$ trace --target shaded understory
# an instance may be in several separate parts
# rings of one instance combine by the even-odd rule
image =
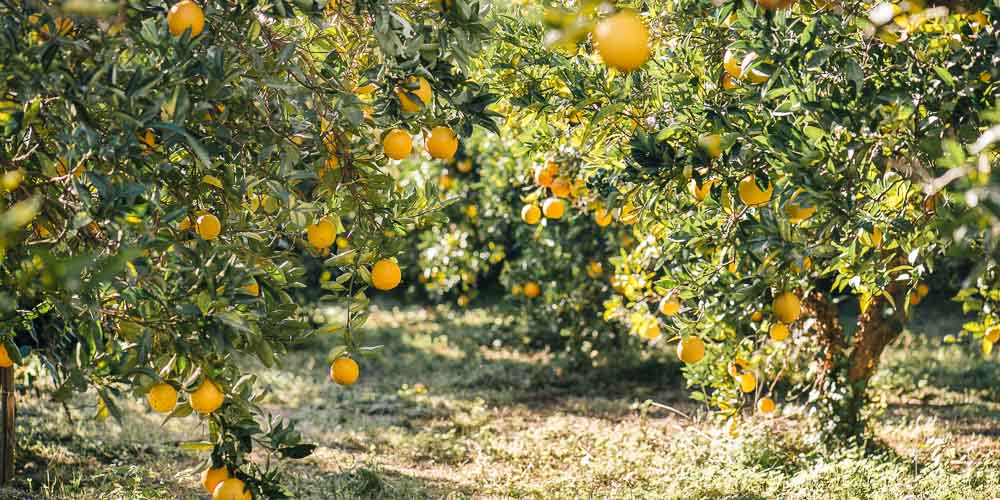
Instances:
[[[877,381],[877,394],[887,402],[887,411],[877,424],[878,435],[891,446],[883,455],[865,456],[847,451],[835,457],[815,455],[796,423],[801,409],[786,405],[780,418],[748,419],[739,439],[728,438],[710,418],[684,396],[678,365],[650,360],[580,372],[554,361],[550,354],[506,348],[510,339],[484,309],[465,312],[408,308],[375,312],[367,342],[386,346],[379,357],[362,361],[362,379],[355,388],[341,389],[328,381],[326,356],[334,339],[321,339],[289,356],[284,370],[260,370],[260,377],[273,393],[266,406],[270,411],[300,420],[300,429],[320,446],[315,455],[291,465],[289,484],[299,498],[379,498],[464,497],[793,498],[897,498],[908,495],[924,498],[990,497],[1000,489],[1000,366],[971,348],[942,345],[941,336],[955,331],[959,320],[929,314],[891,347]],[[193,417],[159,426],[159,419],[135,401],[124,426],[91,421],[96,401],[80,398],[69,409],[74,421],[71,425],[63,408],[29,394],[22,398],[19,430],[23,448],[17,489],[4,493],[10,498],[204,498],[191,470],[203,456],[178,450],[174,443],[204,434]],[[676,412],[642,404],[648,399],[671,406]]]

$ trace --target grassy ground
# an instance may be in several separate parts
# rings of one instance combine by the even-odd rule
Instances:
[[[328,381],[326,355],[332,339],[320,340],[290,356],[284,370],[260,370],[260,376],[273,392],[267,409],[300,420],[300,429],[320,446],[314,455],[290,466],[290,485],[300,498],[461,498],[524,497],[547,498],[993,498],[1000,493],[1000,367],[971,349],[942,345],[941,336],[956,331],[957,318],[929,313],[887,353],[876,391],[888,408],[877,424],[878,435],[891,447],[875,457],[847,451],[835,457],[818,455],[794,424],[799,408],[785,406],[783,417],[749,422],[739,439],[730,439],[682,394],[679,367],[671,364],[600,369],[586,374],[555,366],[547,353],[525,353],[506,348],[488,311],[453,312],[405,308],[374,313],[369,341],[386,345],[381,357],[364,362],[361,383],[346,391]],[[202,456],[177,450],[174,442],[193,438],[194,417],[163,426],[138,403],[134,404],[125,426],[90,421],[94,401],[79,400],[67,410],[29,394],[20,406],[23,474],[16,489],[5,492],[10,498],[203,498],[192,471]],[[651,399],[674,408],[677,412],[642,404]]]

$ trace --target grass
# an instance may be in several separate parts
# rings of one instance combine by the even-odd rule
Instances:
[[[586,372],[569,370],[549,353],[514,350],[488,310],[453,311],[387,307],[374,313],[366,343],[385,345],[379,357],[363,360],[361,382],[349,390],[328,382],[326,357],[334,339],[319,339],[288,357],[285,369],[257,371],[272,393],[264,406],[270,411],[300,420],[299,428],[320,447],[312,457],[289,464],[289,485],[299,498],[809,498],[993,498],[1000,489],[1000,395],[992,383],[1000,379],[1000,366],[971,349],[942,345],[941,337],[956,330],[960,317],[936,314],[920,317],[887,354],[875,390],[887,407],[875,430],[890,447],[875,457],[848,450],[834,456],[820,455],[795,423],[802,408],[787,406],[781,418],[747,420],[739,438],[728,438],[703,410],[684,396],[678,365],[650,359],[640,368],[613,365]],[[70,405],[71,425],[63,408],[29,394],[20,401],[21,467],[24,471],[9,498],[204,498],[192,471],[204,456],[178,450],[173,444],[201,430],[192,417],[163,426],[138,401],[129,404],[126,426],[91,421],[95,401],[82,398]],[[648,399],[667,404],[677,412],[642,403]]]

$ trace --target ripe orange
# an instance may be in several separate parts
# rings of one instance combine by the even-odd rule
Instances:
[[[570,181],[563,177],[559,177],[554,179],[550,187],[552,191],[552,194],[556,196],[556,197],[565,198],[570,194],[572,185]]]
[[[996,326],[992,326],[987,328],[984,334],[984,337],[991,342],[995,343],[1000,340],[1000,327]]]
[[[454,186],[454,181],[447,171],[444,171],[440,176],[438,180],[438,186],[442,191],[446,191],[450,189]]]
[[[156,383],[147,394],[147,399],[148,403],[153,410],[159,413],[167,413],[172,411],[176,406],[178,396],[177,392],[171,385],[164,383]]]
[[[429,154],[434,158],[444,160],[449,160],[453,158],[458,148],[458,139],[455,133],[449,128],[439,126],[433,128],[426,140],[426,148]]]
[[[324,218],[307,227],[307,239],[310,245],[318,249],[325,249],[329,247],[335,242],[336,234],[336,227],[329,218]]]
[[[725,73],[729,75],[732,78],[740,78],[742,73],[741,69],[740,60],[736,53],[733,50],[727,49],[724,54],[723,61],[723,66]]]
[[[722,152],[722,138],[720,134],[714,133],[701,136],[699,139],[699,144],[711,158],[717,158],[721,156]]]
[[[752,207],[759,207],[767,204],[770,200],[773,193],[773,187],[769,182],[766,190],[761,190],[757,184],[754,175],[748,175],[739,182],[738,189],[740,200],[745,204]]]
[[[522,207],[521,214],[521,220],[530,225],[536,225],[540,220],[542,215],[541,210],[537,205],[533,204],[529,204]]]
[[[471,160],[466,159],[457,163],[456,169],[461,173],[467,173],[471,172],[473,168],[473,164]]]
[[[599,22],[593,32],[595,44],[600,55],[606,65],[624,71],[632,71],[642,66],[650,58],[649,33],[643,22],[633,11],[622,11]]]
[[[697,202],[702,202],[708,197],[715,182],[715,180],[709,179],[704,182],[700,188],[698,185],[696,179],[690,179],[688,187],[690,192]]]
[[[537,167],[535,171],[535,183],[543,187],[551,187],[558,172],[558,165],[553,162],[549,162],[543,167]]]
[[[204,414],[211,413],[217,410],[222,406],[225,397],[221,390],[215,382],[210,379],[205,378],[197,389],[191,393],[190,400],[191,407],[196,411]]]
[[[734,77],[732,77],[729,73],[725,73],[722,77],[722,87],[724,91],[727,91],[739,88],[739,85]]]
[[[926,297],[929,293],[929,287],[927,284],[923,283],[919,283],[916,288],[917,295],[918,294],[921,298]]]
[[[601,262],[595,261],[591,261],[587,267],[587,274],[591,279],[595,279],[603,274],[603,267]]]
[[[596,224],[600,227],[605,227],[609,225],[612,221],[612,214],[607,210],[603,208],[598,208],[594,213],[594,217]]]
[[[545,217],[551,219],[560,219],[564,214],[566,209],[564,201],[558,198],[553,197],[545,200],[542,205],[542,211]]]
[[[790,292],[784,292],[774,299],[773,306],[774,313],[780,323],[791,324],[797,320],[801,313],[801,303],[799,298],[794,294]]]
[[[200,6],[189,0],[183,0],[175,4],[169,9],[167,16],[168,27],[171,34],[176,37],[181,36],[186,30],[190,29],[192,38],[198,36],[203,30],[205,22],[204,14]]]
[[[776,407],[774,400],[769,397],[764,397],[759,400],[757,404],[757,408],[760,413],[768,414],[774,411]]]
[[[401,271],[397,263],[391,260],[385,259],[380,260],[372,267],[371,274],[372,283],[375,288],[385,291],[395,288],[401,282]]]
[[[433,96],[433,92],[429,83],[424,77],[411,76],[407,79],[407,83],[417,82],[419,86],[416,90],[410,90],[401,88],[397,88],[395,92],[399,100],[401,110],[408,113],[417,112],[430,105]],[[416,96],[417,101],[412,99],[411,96]]]
[[[803,207],[799,204],[790,200],[785,207],[785,211],[789,218],[789,222],[793,224],[798,224],[810,218],[817,210],[815,206],[809,207]]]
[[[246,490],[245,483],[241,480],[237,478],[227,478],[218,484],[212,494],[212,500],[252,500],[252,494]]]
[[[881,246],[883,238],[883,233],[882,229],[878,227],[874,227],[870,234],[870,238],[872,246],[877,248]]]
[[[359,366],[354,360],[348,357],[338,357],[331,365],[330,376],[333,381],[339,385],[353,385],[359,377]]]
[[[757,386],[757,380],[755,375],[751,372],[747,372],[737,376],[736,379],[742,391],[745,393],[753,392]]]
[[[703,359],[705,352],[705,344],[699,337],[691,336],[681,340],[678,344],[677,349],[678,358],[683,362],[689,364],[694,364],[699,362]]]
[[[13,362],[9,355],[9,354],[5,346],[0,345],[0,368],[9,368],[13,366]]]
[[[412,150],[412,137],[407,131],[400,129],[395,129],[386,134],[383,140],[383,145],[384,153],[390,158],[397,160],[402,160],[409,156]]]
[[[672,316],[678,313],[680,309],[681,305],[680,301],[675,297],[664,297],[659,304],[659,312],[666,316]]]
[[[201,483],[208,493],[212,494],[219,483],[229,478],[228,470],[225,466],[218,468],[212,468],[210,467],[204,470],[201,475]]]
[[[793,4],[795,0],[756,0],[758,4],[763,8],[767,10],[777,10],[784,9],[789,7]]]
[[[783,341],[789,336],[790,332],[789,328],[783,323],[776,323],[770,327],[769,334],[770,338],[774,341],[779,342]]]
[[[524,294],[527,298],[531,299],[535,298],[539,296],[541,292],[539,284],[533,281],[529,281],[524,284],[522,288]]]
[[[203,239],[209,241],[216,239],[221,232],[221,224],[218,218],[211,214],[203,214],[197,218],[195,224],[197,234]]]
[[[242,290],[248,294],[254,296],[259,296],[260,292],[260,287],[257,281],[255,280],[250,283],[242,287]]]

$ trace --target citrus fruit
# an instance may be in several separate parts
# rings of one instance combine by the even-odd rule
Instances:
[[[599,208],[594,213],[594,217],[596,224],[600,227],[605,227],[609,225],[612,221],[612,214],[607,210],[603,208]]]
[[[635,224],[639,218],[639,208],[634,205],[630,200],[621,209],[619,217],[621,222],[627,225]]]
[[[550,187],[553,195],[557,197],[564,198],[570,195],[571,188],[572,184],[569,180],[563,177],[559,177],[554,179]]]
[[[780,322],[787,324],[795,322],[799,317],[801,313],[801,306],[800,299],[794,294],[790,292],[784,292],[774,299],[773,306],[774,314]]]
[[[785,207],[785,211],[789,218],[789,222],[793,224],[798,224],[810,218],[816,211],[816,207],[804,207],[797,203],[790,200]]]
[[[776,323],[772,325],[769,331],[769,336],[773,341],[780,342],[784,340],[789,336],[790,332],[789,328],[785,324],[781,323]]]
[[[705,352],[705,346],[703,341],[699,337],[691,336],[679,341],[677,348],[677,354],[679,359],[683,362],[689,364],[694,364],[699,362],[703,359]]]
[[[778,10],[787,8],[791,6],[794,2],[794,0],[756,0],[758,4],[763,8],[767,10]]]
[[[218,218],[211,214],[203,214],[196,219],[195,228],[197,233],[202,239],[210,241],[216,239],[219,235],[221,231],[221,224]]]
[[[324,218],[307,227],[307,239],[310,245],[318,249],[324,249],[329,247],[335,242],[336,234],[336,227],[329,218]]]
[[[674,297],[666,297],[661,300],[658,309],[660,313],[666,316],[672,316],[678,313],[680,309],[681,305],[680,301]]]
[[[438,126],[433,128],[426,140],[426,148],[429,154],[434,158],[444,160],[449,160],[453,158],[458,148],[458,140],[456,135],[450,128]]]
[[[9,368],[13,366],[13,362],[9,355],[9,354],[5,346],[0,345],[0,368]]]
[[[191,408],[198,412],[205,414],[214,412],[222,406],[225,396],[215,382],[206,378],[195,391],[191,393],[190,400]]]
[[[759,400],[757,404],[757,408],[760,413],[768,414],[774,411],[776,407],[774,400],[768,397],[764,397]]]
[[[603,274],[603,267],[601,262],[595,261],[591,261],[587,267],[587,274],[591,279],[595,279]]]
[[[395,160],[400,160],[404,159],[410,155],[412,148],[412,137],[407,131],[399,129],[395,129],[386,134],[383,140],[383,147],[385,155]]]
[[[755,375],[751,372],[747,372],[737,376],[736,379],[742,391],[745,393],[753,392],[757,386],[757,380]]]
[[[699,144],[709,157],[714,158],[720,157],[722,153],[722,139],[721,135],[716,133],[717,134],[710,134],[704,135],[699,138]]]
[[[245,484],[241,479],[229,477],[225,479],[217,485],[212,494],[212,500],[248,500],[252,499],[252,495],[246,490]]]
[[[558,165],[553,162],[549,162],[544,166],[535,168],[535,181],[539,186],[546,187],[551,187],[558,172]]]
[[[751,207],[759,207],[767,204],[770,200],[773,193],[773,187],[769,182],[766,190],[761,190],[757,184],[754,175],[748,175],[739,182],[738,189],[740,201]]]
[[[401,282],[401,270],[397,263],[391,260],[383,259],[375,263],[371,271],[371,277],[373,286],[380,290],[386,291],[394,288]]]
[[[759,322],[763,319],[763,315],[762,311],[758,310],[757,310],[752,313],[751,317],[751,321],[755,322]]]
[[[522,288],[524,295],[528,298],[535,298],[539,296],[541,292],[539,284],[533,281],[529,281],[524,284]]]
[[[164,383],[157,383],[151,388],[147,394],[147,400],[151,408],[158,413],[167,413],[173,410],[176,405],[178,397],[177,391],[171,385]]]
[[[521,220],[530,225],[537,224],[540,220],[542,215],[541,210],[536,204],[529,204],[522,207],[521,214]]]
[[[359,366],[354,360],[348,357],[339,357],[331,364],[330,375],[331,379],[336,383],[340,385],[353,385],[356,381],[359,375]]]
[[[733,78],[741,78],[741,71],[740,60],[735,51],[728,49],[724,52],[723,61],[724,72]]]
[[[595,44],[604,63],[611,67],[624,71],[632,71],[642,66],[650,58],[649,34],[647,29],[640,18],[632,11],[622,11],[599,22],[593,32]]]
[[[1000,327],[996,326],[992,326],[987,328],[984,334],[984,337],[991,342],[996,343],[1000,338]]]
[[[171,34],[176,37],[182,35],[186,30],[190,29],[192,38],[198,36],[203,30],[205,21],[204,14],[200,6],[189,0],[183,0],[175,4],[169,9],[167,16],[168,27]]]
[[[255,279],[254,281],[242,287],[243,290],[250,295],[255,296],[259,296],[260,292],[260,287],[257,281]]]
[[[212,468],[210,467],[204,470],[201,475],[201,483],[208,493],[212,494],[219,483],[230,477],[229,476],[227,468],[225,466],[218,468]]]
[[[418,88],[413,90],[397,88],[395,92],[399,100],[400,108],[405,112],[411,113],[419,111],[430,104],[433,96],[433,92],[429,83],[424,77],[412,76],[407,79],[407,83],[417,82]],[[417,100],[413,100],[411,96],[415,96]]]
[[[658,322],[655,320],[645,322],[641,325],[638,332],[641,337],[647,340],[654,340],[660,336],[661,332]]]
[[[545,200],[542,205],[542,211],[545,217],[551,219],[560,219],[564,214],[566,209],[564,201],[558,198],[553,197]]]
[[[696,179],[690,179],[688,187],[690,192],[697,202],[702,202],[709,196],[712,187],[715,182],[714,180],[707,180],[699,187]]]
[[[471,172],[473,168],[473,164],[471,160],[466,159],[457,163],[456,169],[461,173],[467,173]]]

